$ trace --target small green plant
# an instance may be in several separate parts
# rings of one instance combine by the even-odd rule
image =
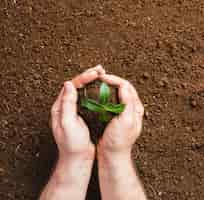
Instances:
[[[99,97],[99,102],[96,101],[92,99],[87,98],[82,99],[81,104],[81,106],[93,112],[95,112],[100,113],[99,118],[100,121],[103,122],[107,122],[110,120],[110,116],[109,113],[115,114],[119,114],[124,111],[125,105],[123,104],[116,104],[108,102],[110,101],[111,92],[110,88],[106,83],[102,83],[100,86]]]

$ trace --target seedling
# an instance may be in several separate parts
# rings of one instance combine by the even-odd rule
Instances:
[[[106,83],[102,83],[100,86],[99,97],[99,102],[96,101],[92,99],[90,99],[86,97],[81,101],[81,106],[89,110],[90,111],[100,113],[99,118],[100,121],[103,122],[108,122],[110,119],[110,113],[115,114],[119,114],[124,111],[125,105],[123,104],[118,104],[110,103],[111,92],[110,88]]]

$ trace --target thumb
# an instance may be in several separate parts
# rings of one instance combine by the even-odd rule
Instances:
[[[134,120],[134,101],[133,96],[130,90],[130,85],[129,83],[127,84],[122,85],[119,91],[119,96],[121,100],[121,102],[125,104],[125,108],[124,112],[121,113],[119,117],[120,118],[124,119],[128,122],[126,123],[132,124]]]
[[[77,91],[72,82],[68,81],[64,83],[64,92],[63,94],[61,107],[62,111],[62,125],[66,125],[70,123],[70,120],[72,120],[76,118],[77,114]]]

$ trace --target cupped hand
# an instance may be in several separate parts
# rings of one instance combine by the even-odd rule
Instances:
[[[87,126],[81,117],[77,115],[77,88],[81,88],[86,84],[91,82],[98,78],[101,75],[105,73],[104,69],[100,66],[90,69],[79,75],[70,81],[65,82],[63,87],[57,99],[52,107],[51,113],[53,134],[57,144],[59,152],[59,156],[65,157],[69,154],[86,154],[91,155],[95,153],[95,148],[90,139],[88,127]]]
[[[141,133],[143,116],[144,112],[144,108],[142,104],[134,87],[127,81],[119,77],[112,75],[105,74],[100,76],[101,80],[107,83],[118,87],[119,97],[121,103],[125,104],[125,108],[124,112],[112,119],[106,128],[102,137],[99,143],[99,149],[106,152],[115,153],[126,153],[126,152],[130,153],[132,146]]]

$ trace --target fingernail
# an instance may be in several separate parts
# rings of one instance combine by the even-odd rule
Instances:
[[[73,84],[69,81],[65,82],[64,86],[66,90],[70,92],[70,90],[71,92],[73,88]]]

